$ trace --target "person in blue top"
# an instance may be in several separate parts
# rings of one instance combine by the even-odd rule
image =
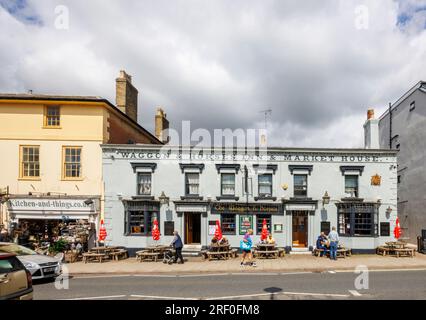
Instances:
[[[336,227],[332,227],[332,231],[329,233],[328,238],[328,239],[330,243],[330,259],[333,260],[337,260],[337,255],[336,257],[337,251],[337,249],[339,241],[339,236],[337,232],[336,231]]]
[[[184,260],[182,255],[183,243],[181,238],[178,233],[178,231],[174,231],[174,238],[171,244],[171,247],[172,245],[176,252],[176,254],[174,259],[174,263],[176,263],[179,257],[181,265],[182,264],[184,264]]]
[[[325,244],[327,240],[327,237],[326,237],[324,232],[320,232],[322,233],[318,236],[316,243],[316,247],[317,249],[321,249],[324,251],[321,251],[320,255],[321,257],[326,253],[327,249],[326,245]]]
[[[248,256],[249,264],[254,267],[256,267],[255,261],[254,263],[252,260],[252,254],[251,250],[252,244],[252,240],[251,236],[253,235],[253,230],[251,229],[249,229],[242,240],[245,244],[244,248],[242,248],[243,254],[242,253],[241,267],[242,265],[243,267],[246,256]]]

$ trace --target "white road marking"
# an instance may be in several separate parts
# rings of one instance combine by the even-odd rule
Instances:
[[[328,271],[328,273],[335,274],[337,272],[335,271]]]
[[[178,297],[176,297],[160,296],[142,295],[130,295],[130,297],[139,298],[156,299],[174,300],[199,300],[199,298]]]
[[[207,300],[218,300],[233,299],[238,298],[257,297],[275,295],[293,295],[314,296],[335,297],[349,297],[349,295],[345,294],[334,294],[322,293],[294,292],[278,292],[274,293],[269,293],[249,294],[244,295],[226,296],[220,297],[204,298]]]
[[[89,297],[72,298],[62,299],[57,299],[60,300],[93,300],[106,299],[119,298],[126,297],[126,295],[117,295],[113,296],[107,296]]]
[[[193,274],[177,275],[177,277],[183,277],[181,278],[190,277],[201,277],[218,276],[222,276],[231,275],[228,273],[219,273],[215,274]]]
[[[353,296],[358,297],[362,296],[362,294],[355,290],[348,290]]]
[[[76,276],[77,277],[70,275],[69,274],[68,279],[72,280],[75,279],[88,279],[105,278],[114,278],[129,277],[133,275],[110,275],[104,274],[106,275],[92,276],[80,276],[82,277]]]
[[[373,269],[368,271],[371,272],[395,272],[412,271],[426,271],[426,269],[424,268],[408,268],[406,269]],[[355,269],[353,270],[338,270],[335,272],[342,273],[353,273]]]

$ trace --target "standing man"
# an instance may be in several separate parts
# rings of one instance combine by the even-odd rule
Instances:
[[[336,231],[336,227],[332,227],[332,231],[330,232],[328,236],[328,240],[330,241],[330,259],[333,260],[337,260],[337,255],[336,257],[337,251],[337,249],[339,240],[339,236],[337,232]]]
[[[175,258],[174,259],[174,263],[176,263],[179,257],[181,265],[182,264],[184,264],[184,260],[182,254],[183,243],[181,238],[178,233],[178,231],[174,231],[174,238],[171,244],[171,246],[173,246],[176,252]]]

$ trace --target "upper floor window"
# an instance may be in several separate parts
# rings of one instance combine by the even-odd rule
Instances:
[[[82,165],[81,161],[82,147],[68,146],[63,148],[63,179],[80,179],[82,175]]]
[[[59,127],[60,125],[60,107],[58,106],[48,106],[45,108],[44,125],[46,127]]]
[[[258,190],[259,196],[267,197],[271,197],[272,195],[272,174],[262,174],[258,176]]]
[[[358,197],[358,176],[356,175],[345,175],[345,192],[348,196],[356,198]]]
[[[21,153],[20,160],[20,178],[40,178],[40,155],[39,157],[40,147],[38,146],[21,146],[20,155]]]
[[[138,190],[137,188],[138,195],[151,195],[151,193],[152,187],[151,189],[152,181],[152,174],[150,173],[138,173],[137,178]]]
[[[199,173],[186,173],[185,176],[185,193],[187,196],[190,195],[194,195],[198,196],[199,194]]]
[[[222,173],[221,176],[221,195],[226,195],[235,196],[235,174],[231,173]]]
[[[297,197],[307,197],[307,175],[294,174],[294,196]]]

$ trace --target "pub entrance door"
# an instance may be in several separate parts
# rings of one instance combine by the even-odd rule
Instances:
[[[201,214],[199,213],[184,213],[185,221],[185,244],[201,244]]]
[[[308,248],[308,211],[292,211],[292,246],[298,248]]]

